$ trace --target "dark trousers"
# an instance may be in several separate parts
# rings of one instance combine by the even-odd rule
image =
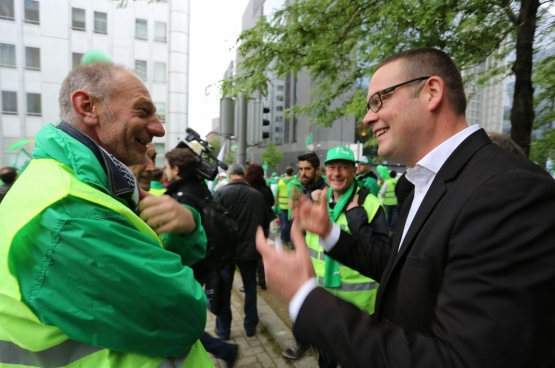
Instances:
[[[223,303],[223,311],[216,319],[216,330],[221,337],[228,338],[230,335],[232,316],[230,305],[231,292],[236,265],[238,266],[242,279],[245,292],[245,298],[244,311],[245,315],[244,322],[244,328],[247,335],[253,335],[258,323],[257,304],[256,281],[256,274],[257,260],[240,260],[235,263],[230,264],[220,271],[224,282]]]
[[[290,243],[291,242],[290,233],[291,226],[291,222],[288,217],[288,210],[284,210],[282,209],[279,214],[281,226],[280,224],[280,235],[282,242],[286,243]]]
[[[261,259],[257,261],[257,271],[258,283],[261,285],[265,285],[265,274],[263,260]]]
[[[397,216],[397,205],[393,206],[384,205],[386,214],[386,219],[388,224],[389,230],[394,230]]]
[[[235,354],[237,349],[237,345],[225,342],[221,339],[212,336],[208,333],[204,331],[200,338],[200,340],[206,351],[214,355],[217,359],[221,359],[227,361],[232,360]]]
[[[332,362],[330,361],[320,353],[319,356],[318,360],[319,368],[337,368],[337,366],[338,366],[336,362]]]

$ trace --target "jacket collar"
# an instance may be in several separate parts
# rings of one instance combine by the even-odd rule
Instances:
[[[118,199],[135,211],[139,198],[139,192],[135,177],[126,166],[99,146],[93,139],[73,126],[65,122],[61,122],[57,127],[50,125],[43,128],[36,136],[37,147],[33,153],[35,158],[52,158],[71,168],[78,179]]]

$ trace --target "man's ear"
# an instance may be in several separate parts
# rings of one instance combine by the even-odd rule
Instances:
[[[95,101],[94,97],[84,90],[76,90],[71,96],[71,101],[73,108],[75,112],[79,117],[82,122],[91,127],[98,124],[98,112],[95,105]]]
[[[426,97],[429,111],[433,111],[437,109],[441,102],[445,100],[445,103],[448,103],[447,98],[445,94],[445,86],[443,80],[437,76],[433,76],[428,79],[426,83],[425,89],[426,93]]]

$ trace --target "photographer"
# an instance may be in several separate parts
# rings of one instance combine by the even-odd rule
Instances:
[[[164,170],[166,177],[170,183],[167,187],[165,194],[170,196],[179,202],[191,206],[201,214],[201,221],[204,225],[203,209],[212,201],[212,196],[203,179],[199,176],[202,160],[190,148],[175,148],[165,154],[166,162]],[[204,332],[200,339],[206,350],[211,353],[217,358],[226,361],[229,366],[233,366],[238,354],[238,345],[227,343]],[[192,266],[195,278],[201,285],[205,284],[208,274],[210,270],[210,266],[206,260],[201,260]]]

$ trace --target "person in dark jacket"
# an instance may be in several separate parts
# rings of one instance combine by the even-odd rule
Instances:
[[[16,169],[13,167],[10,166],[0,169],[0,179],[1,179],[3,183],[0,187],[0,204],[7,193],[17,178],[18,177]]]
[[[200,165],[195,153],[191,149],[185,148],[175,148],[165,154],[166,164],[164,169],[166,177],[170,183],[167,187],[165,194],[170,196],[179,202],[193,207],[201,216],[201,224],[204,219],[203,210],[213,198],[204,180],[200,178],[197,172]],[[227,343],[222,339],[215,338],[205,331],[199,339],[207,351],[214,355],[216,358],[224,360],[229,368],[234,366],[238,353],[238,345]],[[205,284],[210,270],[210,266],[207,260],[204,259],[191,266],[193,270],[195,278],[201,285]]]
[[[267,217],[262,227],[266,238],[269,238],[269,232],[270,222],[277,217],[276,216],[272,209],[275,201],[273,194],[264,177],[264,170],[261,165],[255,163],[248,165],[246,173],[245,179],[253,188],[257,190],[263,195],[265,203],[267,207],[265,211],[268,213]],[[262,259],[260,258],[257,263],[258,284],[262,289],[266,290],[266,286],[264,270]]]
[[[214,195],[214,200],[229,210],[232,216],[237,221],[239,239],[236,248],[236,261],[224,268],[221,272],[224,283],[224,290],[223,297],[224,301],[223,312],[216,318],[216,334],[224,339],[229,339],[232,316],[230,306],[231,291],[235,269],[238,266],[243,282],[245,293],[245,316],[243,324],[247,337],[254,336],[258,322],[256,298],[256,267],[260,256],[256,249],[255,242],[257,227],[265,224],[268,216],[264,196],[257,190],[250,186],[244,178],[245,170],[241,164],[231,164],[227,170],[230,181],[227,185],[219,189]]]

